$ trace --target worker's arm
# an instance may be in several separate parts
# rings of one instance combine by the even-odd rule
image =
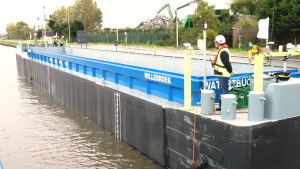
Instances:
[[[221,60],[223,63],[225,67],[229,73],[232,73],[232,66],[230,61],[229,60],[229,55],[226,51],[222,51],[220,55]]]

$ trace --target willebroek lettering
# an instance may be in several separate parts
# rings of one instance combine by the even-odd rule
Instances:
[[[250,86],[250,79],[239,79],[241,80],[236,81],[238,80],[229,80],[229,86],[232,86],[230,85],[236,83],[236,87],[239,87]],[[206,83],[207,89],[211,90],[214,89],[219,89],[219,81],[211,81]]]
[[[145,72],[144,74],[145,78],[151,80],[164,83],[169,84],[171,84],[171,77],[169,77],[161,75],[156,74],[148,73]]]

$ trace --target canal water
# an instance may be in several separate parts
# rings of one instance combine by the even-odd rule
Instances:
[[[76,168],[83,169],[162,169],[163,168],[125,143],[120,141],[111,134],[90,120],[81,115],[48,94],[42,89],[22,77],[18,75],[17,71],[15,54],[16,48],[8,47],[0,45],[0,55],[1,59],[0,66],[0,144],[0,159],[5,169],[74,169]]]

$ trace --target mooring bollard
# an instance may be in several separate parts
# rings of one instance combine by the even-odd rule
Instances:
[[[260,121],[264,120],[264,101],[266,100],[264,96],[264,92],[260,91],[250,91],[249,94],[248,115],[248,120],[251,121]]]
[[[214,103],[215,98],[215,94],[214,90],[201,90],[201,114],[205,114],[214,113],[215,108]]]
[[[224,120],[235,120],[236,118],[236,103],[237,105],[236,99],[236,95],[232,94],[223,94],[221,100],[222,98],[221,111],[221,119]]]

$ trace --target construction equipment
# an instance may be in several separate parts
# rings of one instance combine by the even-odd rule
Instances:
[[[191,22],[192,16],[193,15],[187,15],[185,19],[181,21],[183,27],[185,27],[189,28],[193,27],[193,23]],[[199,2],[201,0],[194,0],[184,5],[177,8],[175,12],[175,18],[174,22],[178,21],[179,22],[180,22],[177,16],[177,10],[178,10],[182,8],[186,7],[195,3]],[[171,19],[174,19],[173,16],[170,6],[170,4],[168,3],[166,4],[162,7],[159,10],[157,14],[158,14],[163,10],[166,8],[168,8],[168,12],[170,16]]]
[[[170,16],[171,19],[174,19],[172,13],[171,9],[170,8],[170,4],[168,3],[166,4],[159,10],[157,14],[158,14],[164,9],[167,7],[168,7],[168,12]]]
[[[178,10],[188,6],[199,2],[201,0],[194,0],[182,6],[178,7],[175,11],[175,18],[174,22],[179,22],[179,18],[177,16],[177,12]],[[191,23],[191,21],[192,15],[188,15],[185,19],[182,25],[182,26],[187,27],[193,27]]]

